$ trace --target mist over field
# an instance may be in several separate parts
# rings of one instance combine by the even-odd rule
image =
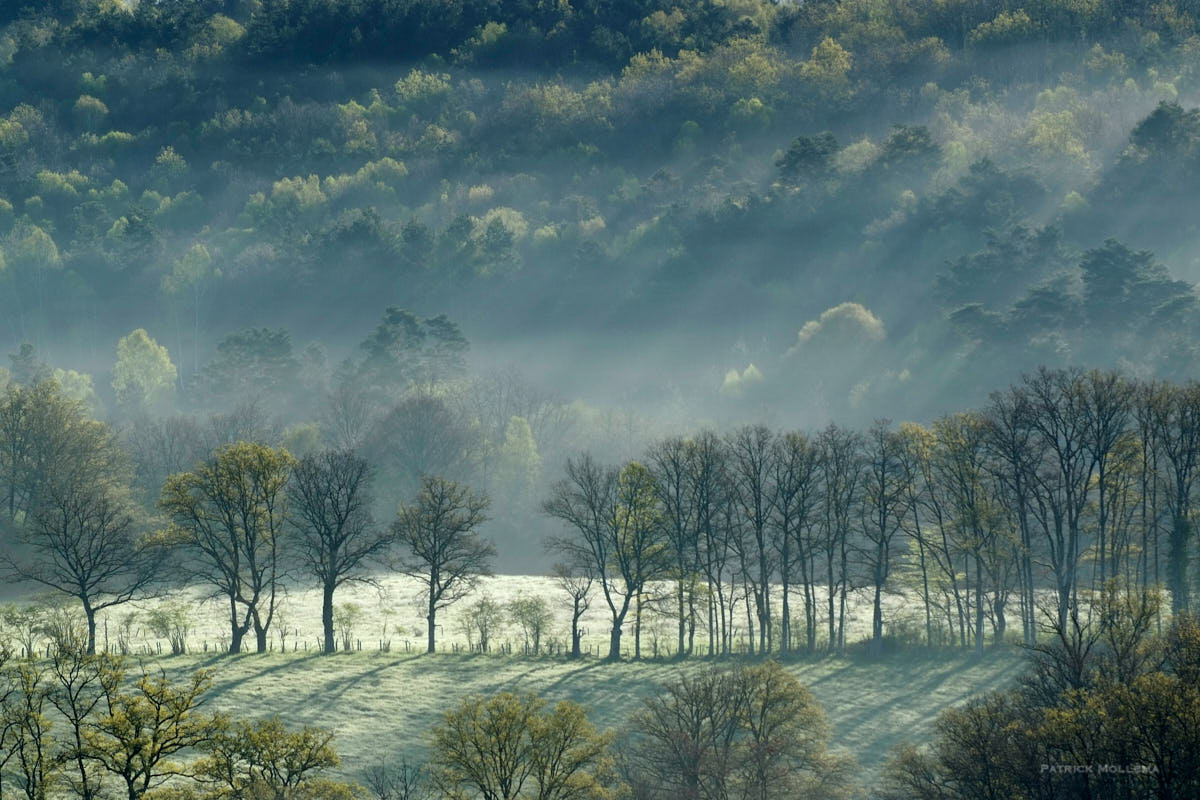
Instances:
[[[803,0],[8,0],[0,6],[0,425],[0,791],[49,798],[523,798],[578,799],[1200,797],[1200,647],[1194,489],[1200,453],[1200,5],[1194,0]],[[462,753],[502,754],[506,741],[523,744],[488,767]],[[362,719],[339,718],[323,695],[341,697]],[[373,687],[404,713],[370,708]],[[312,703],[282,696],[294,682]]]

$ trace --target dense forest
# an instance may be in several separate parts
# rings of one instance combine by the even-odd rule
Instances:
[[[786,424],[824,424],[838,408],[858,416],[927,417],[983,401],[988,391],[1037,365],[1124,366],[1139,375],[1177,376],[1194,365],[1194,200],[1200,121],[1195,109],[1198,10],[1185,3],[1058,2],[820,3],[717,2],[547,3],[190,0],[186,2],[6,4],[0,41],[0,219],[6,343],[31,342],[56,367],[88,375],[107,408],[116,340],[141,327],[172,352],[182,408],[210,407],[199,378],[218,354],[303,361],[311,387],[325,384],[389,305],[456,322],[473,345],[474,364],[510,364],[554,390],[674,416],[736,417],[768,406]],[[272,339],[246,330],[286,330]]]

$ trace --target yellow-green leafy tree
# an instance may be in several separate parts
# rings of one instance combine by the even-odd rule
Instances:
[[[354,784],[336,781],[324,777],[325,772],[340,766],[340,758],[330,743],[333,737],[330,732],[308,726],[291,732],[278,717],[270,719],[254,722],[225,723],[221,731],[206,744],[207,756],[199,762],[197,773],[202,783],[210,787],[204,795],[205,800],[241,800],[246,797],[262,800],[349,800],[360,795],[362,791]]]
[[[129,414],[167,410],[171,404],[178,374],[166,348],[160,345],[143,329],[139,328],[119,340],[117,347],[117,360],[114,367],[112,385],[119,405]]]
[[[490,800],[603,800],[614,797],[616,784],[610,752],[611,734],[597,732],[581,705],[565,700],[548,709],[546,702],[535,695],[504,692],[487,699],[476,694],[445,714],[432,733],[431,780],[442,796],[456,800],[483,798]]]
[[[214,456],[191,472],[172,475],[163,488],[160,505],[173,522],[165,538],[191,552],[184,568],[194,580],[210,585],[227,600],[231,627],[230,653],[241,652],[242,640],[253,625],[258,653],[266,652],[268,631],[279,604],[287,512],[287,485],[295,459],[286,451],[255,443],[241,442],[220,448]]]

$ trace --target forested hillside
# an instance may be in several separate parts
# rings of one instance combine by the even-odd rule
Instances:
[[[1140,374],[1181,375],[1195,365],[1195,201],[1200,128],[1196,104],[1200,8],[1188,2],[1140,4],[1109,0],[770,3],[645,0],[630,3],[367,0],[67,0],[24,4],[19,0],[0,11],[0,338],[12,353],[27,341],[54,367],[86,373],[107,408],[117,339],[141,327],[171,352],[181,408],[212,408],[212,359],[303,361],[306,379],[271,386],[301,396],[324,384],[390,305],[457,323],[478,364],[516,363],[546,389],[678,416],[727,418],[767,406],[790,424],[882,415],[922,417],[981,401],[983,393],[1035,365],[1123,366]]]

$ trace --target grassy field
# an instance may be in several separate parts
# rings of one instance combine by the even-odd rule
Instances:
[[[300,653],[154,659],[154,664],[180,674],[202,666],[214,670],[213,708],[253,717],[277,714],[290,724],[311,724],[334,730],[345,776],[356,777],[374,761],[406,755],[420,759],[424,750],[424,736],[441,712],[471,693],[487,694],[503,690],[534,691],[550,700],[571,699],[586,704],[599,727],[620,728],[642,698],[686,669],[701,668],[696,661],[682,666],[664,661],[608,663],[593,658],[573,663],[560,659],[482,655],[404,655],[374,652],[351,652],[328,657]],[[851,657],[828,657],[789,661],[789,667],[810,689],[828,714],[835,744],[856,757],[864,783],[870,783],[892,747],[903,740],[920,741],[942,709],[1011,680],[1021,666],[1017,654],[999,651],[980,661],[966,655],[907,653],[873,661]]]
[[[107,617],[107,640],[114,651],[122,617],[134,612],[129,632],[134,652],[150,666],[178,676],[202,667],[213,670],[212,707],[249,719],[277,714],[289,724],[311,724],[334,730],[345,777],[358,778],[371,763],[406,755],[419,760],[423,755],[426,733],[442,712],[470,693],[488,694],[503,690],[535,691],[550,700],[571,699],[589,706],[593,721],[602,728],[620,728],[643,699],[684,670],[703,668],[703,658],[680,664],[664,658],[611,664],[591,657],[575,663],[559,657],[467,653],[458,622],[471,597],[441,615],[440,653],[426,656],[417,584],[402,577],[386,576],[375,586],[356,585],[339,590],[338,603],[353,603],[360,608],[352,639],[363,647],[329,657],[318,655],[320,606],[317,591],[293,590],[284,604],[282,626],[288,628],[287,652],[281,652],[278,632],[272,634],[272,653],[231,656],[218,653],[228,642],[227,622],[220,604],[195,591],[182,591],[162,600],[116,611]],[[1007,648],[988,653],[982,661],[960,652],[910,650],[870,660],[852,646],[850,656],[798,656],[787,664],[813,693],[829,716],[835,744],[856,757],[864,783],[870,785],[894,744],[924,739],[941,710],[1011,681],[1021,668],[1020,651]],[[561,592],[550,578],[504,575],[484,581],[475,596],[486,594],[501,603],[520,595],[543,596],[557,615],[546,638],[565,643],[570,616]],[[162,601],[185,605],[194,621],[186,655],[170,657],[167,641],[156,639],[145,623],[147,612]],[[643,633],[643,653],[650,654],[656,636],[663,656],[675,640],[669,610],[648,616]],[[608,609],[597,596],[585,620],[584,648],[605,653]],[[870,604],[860,597],[848,610],[848,643],[864,638],[870,628]],[[887,617],[899,620],[911,616],[914,606],[895,596],[889,599]],[[520,654],[520,633],[511,625],[496,638]],[[390,652],[380,652],[379,641],[390,637]],[[624,640],[632,648],[631,630]]]
[[[376,576],[372,584],[348,584],[336,592],[336,606],[354,605],[358,612],[351,639],[365,651],[379,651],[381,640],[390,640],[392,652],[417,652],[425,649],[426,630],[419,583],[407,577],[391,574]],[[99,645],[104,647],[106,630],[110,649],[116,649],[118,632],[124,618],[132,617],[131,646],[139,651],[170,652],[167,639],[156,637],[145,623],[149,611],[167,602],[185,605],[191,624],[187,649],[204,653],[228,648],[229,626],[226,600],[207,598],[199,588],[177,591],[160,600],[125,605],[99,615]],[[543,636],[544,645],[569,645],[570,602],[553,579],[541,576],[504,575],[481,580],[474,593],[438,614],[437,648],[452,653],[468,648],[462,623],[470,604],[484,595],[503,605],[520,596],[544,598],[554,617]],[[289,589],[272,626],[271,648],[280,650],[279,633],[286,632],[288,650],[309,651],[321,648],[320,593],[314,588],[300,586]],[[649,595],[661,598],[660,602],[647,601],[643,617],[642,656],[672,655],[677,636],[671,584],[652,585]],[[597,588],[581,622],[583,650],[599,655],[607,653],[611,615]],[[846,624],[846,642],[851,643],[868,637],[871,627],[871,599],[865,592],[849,597]],[[920,605],[895,594],[884,599],[887,626],[902,622],[919,628],[923,623]],[[507,624],[492,635],[496,647],[518,652],[523,648],[519,627]],[[734,617],[736,648],[745,648],[746,607],[739,598]],[[623,648],[632,656],[634,613],[631,608],[624,625]],[[798,593],[792,593],[793,625],[803,626],[802,599]],[[824,598],[818,586],[818,636],[823,647]],[[706,652],[707,642],[698,628],[696,645]],[[775,590],[774,613],[777,618],[781,602]],[[252,632],[244,644],[253,650],[254,644]]]

